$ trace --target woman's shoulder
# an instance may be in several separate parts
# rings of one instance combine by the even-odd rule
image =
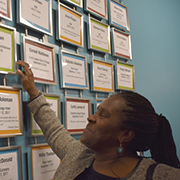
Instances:
[[[159,163],[156,167],[153,174],[153,179],[156,180],[180,180],[180,169],[176,168],[173,167],[165,164]],[[142,160],[140,168],[142,167],[143,170],[143,166],[145,168],[144,171],[147,172],[147,170],[151,164],[157,163],[155,161],[151,159],[143,158],[143,160]]]
[[[180,169],[176,168],[173,167],[165,164],[158,164],[155,169],[154,172],[153,176],[154,180],[157,180],[155,179],[160,180],[180,180]]]
[[[155,169],[154,172],[153,176],[153,180],[180,180],[180,169],[175,168],[164,164],[158,164]],[[151,165],[157,163],[154,160],[146,158],[143,158],[140,163],[134,174],[131,176],[130,180],[134,180],[141,179],[143,180],[146,179],[146,174],[149,167]]]

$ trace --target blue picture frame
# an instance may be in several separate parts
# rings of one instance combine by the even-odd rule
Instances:
[[[115,27],[125,31],[130,31],[129,19],[128,12],[128,8],[122,4],[114,0],[109,0],[109,11],[110,9],[109,16],[109,22],[111,26],[115,26]]]
[[[77,54],[72,53],[65,51],[63,51],[62,49],[60,58],[61,66],[61,78],[62,76],[61,82],[61,86],[62,88],[79,89],[84,89],[88,90],[89,88],[89,83],[87,69],[87,60],[86,56],[84,56]],[[64,72],[68,70],[68,74],[67,74]],[[78,70],[78,65],[81,69]],[[80,66],[85,66],[81,68]],[[80,83],[80,78],[82,83]],[[82,75],[83,77],[79,76]],[[70,68],[71,67],[71,69],[67,69]],[[72,65],[72,67],[70,66]]]
[[[23,179],[22,172],[22,163],[21,150],[21,146],[10,146],[8,147],[4,147],[0,148],[0,159],[3,160],[1,159],[6,159],[5,163],[7,163],[7,165],[5,169],[5,171],[1,172],[0,173],[0,177],[4,179],[5,179],[9,172],[12,168],[12,167],[7,166],[11,163],[13,163],[14,159],[12,156],[13,153],[17,158],[17,164],[16,162],[12,165],[15,165],[16,168],[17,166],[17,174],[18,180],[22,180]],[[0,163],[0,170],[1,169],[3,169],[3,167],[1,168],[4,164],[2,163]],[[15,176],[14,172],[13,174],[11,178],[14,178]],[[6,155],[8,154],[11,154],[7,156]],[[13,172],[14,170],[14,166],[13,167]],[[5,155],[6,157],[4,158]]]
[[[49,35],[53,36],[52,23],[52,0],[43,0],[47,3],[48,3],[47,13],[44,14],[48,14],[48,18],[47,27],[43,27],[42,25],[37,24],[37,22],[33,22],[29,17],[28,19],[26,18],[31,16],[27,14],[27,16],[28,17],[22,17],[24,16],[22,15],[27,13],[22,13],[26,10],[23,11],[23,1],[28,1],[29,3],[29,0],[18,0],[17,7],[17,19],[18,23],[26,26],[30,28],[43,33]],[[33,5],[31,1],[31,3],[33,7],[28,7],[31,8],[32,13],[31,15],[35,17],[39,18],[41,17],[37,17],[38,6],[40,6],[40,3],[36,3],[36,1],[35,0],[36,5]],[[26,5],[27,6],[26,2],[24,2]],[[34,15],[33,13],[34,10]],[[26,12],[29,13],[31,12]],[[40,12],[39,14],[41,14]]]

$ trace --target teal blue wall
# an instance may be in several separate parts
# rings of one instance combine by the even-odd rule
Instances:
[[[172,127],[174,138],[177,146],[178,154],[180,158],[180,142],[179,137],[180,119],[179,115],[180,91],[180,19],[180,1],[178,0],[168,1],[170,0],[140,0],[136,1],[128,0],[124,0],[124,3],[128,8],[130,24],[132,39],[133,61],[131,62],[135,65],[136,85],[136,91],[146,96],[152,103],[156,109],[157,113],[161,113],[166,116],[170,123]]]
[[[179,93],[180,89],[180,62],[179,58],[180,48],[180,19],[179,21],[180,13],[180,0],[175,0],[171,1],[167,0],[137,0],[139,1],[131,0],[124,0],[124,5],[128,7],[130,26],[132,38],[132,48],[133,60],[128,62],[135,65],[136,91],[145,96],[151,101],[158,114],[162,113],[169,120],[172,127],[174,137],[177,147],[179,158],[180,156],[180,152],[179,129],[180,125],[179,114],[179,107],[180,97]],[[21,145],[22,151],[23,179],[31,179],[30,149],[30,145],[35,143],[34,138],[30,137],[27,132],[28,130],[27,122],[29,119],[29,113],[24,107],[24,135],[19,137],[10,138],[11,145]],[[24,27],[16,23],[16,7],[17,1],[12,0],[13,14],[13,22],[5,21],[6,24],[16,28],[18,32],[17,35],[17,59],[22,59],[19,38],[25,31]],[[56,52],[56,58],[58,82],[57,86],[49,86],[49,93],[59,94],[61,97],[62,106],[61,111],[62,120],[64,120],[64,89],[60,88],[59,54]],[[84,38],[84,48],[79,49],[79,54],[87,56],[89,75],[91,74],[90,67],[90,63],[92,58],[91,51],[87,49],[87,38]],[[21,86],[20,80],[18,76],[6,75],[7,86],[17,87]],[[95,93],[87,90],[83,91],[83,98],[90,98],[92,103],[92,110],[95,103]],[[56,32],[56,0],[52,0],[53,4],[53,34],[57,33]],[[77,11],[84,14],[84,21],[85,25],[84,34],[87,37],[87,13],[85,13],[83,9],[77,7]],[[68,90],[68,96],[74,96],[79,97],[79,90]],[[50,43],[60,46],[61,42],[56,40],[54,36],[48,38]],[[0,147],[4,147],[7,146],[7,138],[2,138],[0,141]],[[34,36],[41,38],[42,36],[40,33],[30,30],[29,33]],[[115,63],[116,58],[112,57],[111,55],[107,55],[107,61]],[[45,86],[41,84],[36,84],[38,90],[45,91]],[[38,143],[45,143],[45,138],[43,137],[37,137]],[[72,52],[76,50],[73,46],[69,46],[65,44],[65,47]],[[99,98],[103,98],[107,97],[108,93],[98,93]],[[29,100],[27,94],[23,91],[23,100],[25,101]],[[98,59],[103,59],[103,55],[100,53],[95,53]],[[3,76],[0,74],[0,85],[3,85]],[[79,135],[74,137],[78,139]]]

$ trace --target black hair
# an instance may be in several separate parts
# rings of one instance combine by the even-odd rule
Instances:
[[[150,150],[152,158],[158,163],[163,163],[180,169],[180,163],[178,158],[176,154],[176,148],[172,134],[172,130],[168,121],[164,116],[156,114],[155,110],[151,104],[146,98],[136,92],[124,91],[123,92],[115,95],[124,99],[126,105],[122,111],[124,116],[123,121],[123,128],[133,130],[135,134],[134,138],[128,143],[128,146],[132,152],[138,151],[141,152],[145,151]]]

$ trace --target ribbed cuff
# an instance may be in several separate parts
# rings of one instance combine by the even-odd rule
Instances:
[[[32,102],[34,100],[39,97],[42,93],[41,91],[38,91],[37,95],[35,95],[37,96],[32,99],[28,101],[28,103]]]

